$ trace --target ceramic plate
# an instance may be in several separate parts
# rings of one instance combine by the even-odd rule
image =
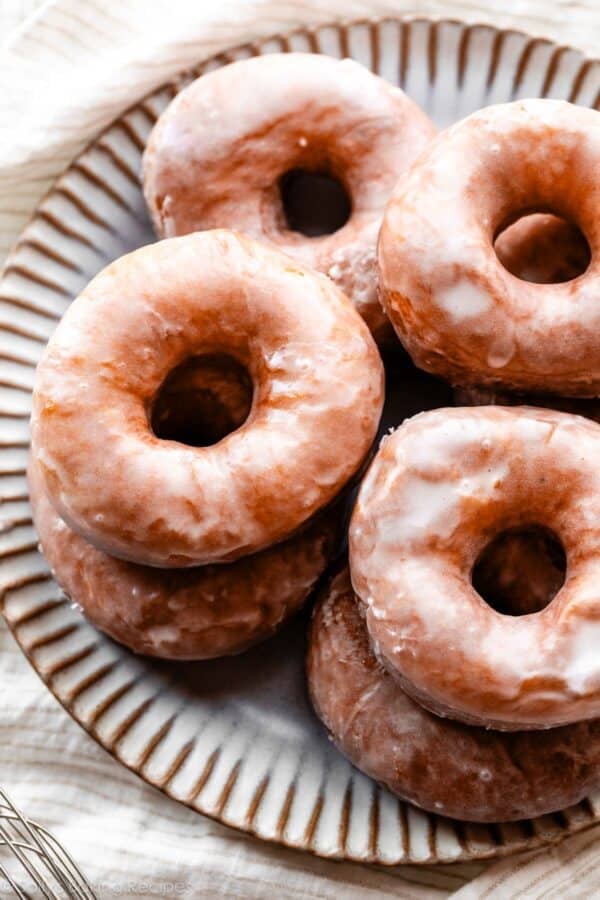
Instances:
[[[357,771],[333,748],[308,705],[303,678],[304,622],[296,620],[278,637],[241,657],[200,664],[175,665],[137,658],[96,631],[70,606],[52,580],[32,529],[25,472],[28,447],[28,424],[34,368],[59,317],[90,278],[114,258],[153,239],[142,196],[139,177],[141,153],[156,117],[192,75],[187,73],[123,113],[58,179],[26,228],[11,255],[0,282],[0,586],[6,620],[41,679],[85,730],[126,766],[174,798],[203,813],[263,838],[328,856],[388,864],[445,862],[490,857],[556,840],[599,819],[600,797],[592,798],[558,814],[507,826],[470,826],[428,814],[400,801]],[[600,99],[600,62],[585,59],[579,52],[518,33],[448,21],[389,20],[322,27],[239,47],[200,64],[193,76],[237,59],[275,51],[310,51],[354,58],[407,91],[442,127],[486,104],[528,96],[551,96],[595,107]],[[420,408],[447,402],[433,382],[415,377],[413,394],[388,411],[393,424]]]

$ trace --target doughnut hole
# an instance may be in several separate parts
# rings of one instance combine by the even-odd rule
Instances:
[[[496,237],[494,247],[499,261],[509,272],[521,280],[542,284],[562,283],[575,279],[586,271],[591,260],[590,247],[583,233],[577,225],[551,213],[530,213],[518,217],[509,226],[502,229]]]
[[[241,426],[246,421],[252,405],[253,393],[252,381],[246,369],[236,359],[224,354],[210,354],[187,359],[169,374],[156,395],[151,414],[151,426],[156,437],[198,447],[214,445]]]
[[[524,527],[506,530],[497,535],[481,552],[472,570],[472,585],[488,605],[501,614],[514,616],[527,615],[541,611],[550,603],[564,584],[566,571],[566,555],[562,544],[554,532],[540,525],[534,524]]]
[[[279,189],[285,221],[289,230],[298,232],[308,237],[317,237],[334,233],[344,226],[350,217],[352,206],[348,192],[342,183],[327,171],[311,171],[299,168],[294,168],[283,175],[279,181]]]

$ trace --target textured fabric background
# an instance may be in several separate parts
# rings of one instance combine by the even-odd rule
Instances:
[[[65,713],[34,674],[0,622],[0,783],[29,815],[53,829],[77,859],[102,897],[271,898],[440,898],[456,891],[459,898],[588,897],[600,895],[600,831],[596,829],[573,838],[554,850],[546,850],[493,865],[482,874],[483,865],[387,870],[322,860],[258,842],[189,811],[145,785],[95,745]],[[410,3],[405,0],[327,0],[89,0],[0,0],[0,261],[45,190],[81,147],[125,106],[191,62],[245,39],[289,29],[295,25],[388,12],[435,14],[518,26],[597,53],[600,34],[600,7],[597,0],[527,0],[507,4],[504,0]]]

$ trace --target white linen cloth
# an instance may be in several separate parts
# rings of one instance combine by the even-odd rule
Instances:
[[[0,621],[0,783],[27,814],[53,830],[83,868],[101,897],[268,898],[440,898],[457,891],[456,898],[589,897],[600,895],[600,828],[575,836],[557,847],[498,862],[464,886],[484,866],[466,866],[383,869],[324,860],[257,841],[191,812],[145,784],[107,755],[72,721],[37,678]],[[503,0],[449,2],[393,0],[137,0],[0,0],[0,262],[50,183],[86,143],[123,108],[179,70],[219,50],[257,36],[288,30],[296,25],[393,12],[441,15],[522,27],[598,53],[600,10],[596,0],[523,0],[509,5]]]

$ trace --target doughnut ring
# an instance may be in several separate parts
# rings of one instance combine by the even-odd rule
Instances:
[[[440,409],[415,416],[384,440],[360,488],[350,525],[350,564],[354,588],[361,601],[374,651],[407,692],[433,712],[474,724],[506,730],[550,727],[600,716],[600,475],[598,464],[600,432],[596,424],[578,416],[532,408],[481,407],[469,409]],[[498,613],[476,592],[471,580],[472,569],[491,540],[508,530],[534,525],[544,527],[561,541],[567,563],[566,580],[550,604],[535,614],[516,617]]]
[[[595,175],[600,164],[600,115],[596,111],[555,100],[527,100],[486,108],[468,117],[435,138],[396,189],[387,208],[380,235],[379,252],[381,299],[393,325],[417,365],[460,385],[489,385],[529,391],[536,390],[573,396],[594,396],[600,394],[600,214],[600,186]],[[573,280],[551,285],[528,283],[514,277],[500,262],[494,250],[494,238],[516,218],[533,211],[551,211],[580,227],[590,248],[591,260],[586,272]]]
[[[312,617],[307,663],[309,688],[313,704],[337,746],[359,769],[383,784],[400,797],[432,812],[463,820],[498,822],[534,817],[565,808],[578,802],[600,786],[600,722],[596,720],[542,731],[495,732],[436,717],[414,702],[378,663],[369,645],[367,631],[355,599],[346,569],[338,574],[322,595]]]
[[[114,262],[95,278],[69,308],[48,344],[38,369],[33,402],[32,437],[46,492],[61,519],[90,543],[109,554],[141,564],[174,567],[231,561],[287,538],[330,502],[361,466],[375,437],[383,401],[383,369],[375,344],[358,313],[329,279],[300,267],[285,255],[232,232],[221,230],[194,234],[147,246]],[[150,425],[154,400],[169,373],[190,357],[218,352],[231,356],[248,370],[254,389],[251,413],[243,425],[214,446],[195,447],[157,438]]]
[[[351,60],[340,61],[320,54],[282,53],[242,60],[205,74],[179,93],[159,119],[150,136],[143,162],[144,193],[158,235],[169,237],[203,229],[230,227],[277,246],[304,265],[329,275],[351,299],[378,340],[392,333],[377,296],[376,242],[383,211],[397,181],[436,132],[429,118],[400,90]],[[282,197],[286,177],[301,172],[333,177],[343,186],[350,202],[348,220],[332,233],[312,236],[290,228]]]
[[[53,575],[68,596],[80,607],[89,621],[136,653],[170,659],[206,659],[239,653],[270,636],[301,607],[337,550],[340,510],[331,509],[316,516],[306,529],[283,543],[229,564],[185,569],[157,569],[119,560],[96,549],[68,527],[58,515],[45,494],[36,458],[32,456],[29,471],[33,517],[43,551],[51,567]]]

